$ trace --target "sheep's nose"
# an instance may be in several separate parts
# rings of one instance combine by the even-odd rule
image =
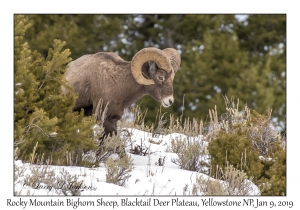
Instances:
[[[161,102],[164,107],[168,107],[171,106],[171,105],[174,101],[174,99],[172,95],[170,96],[166,96],[168,97],[163,98],[162,102]]]

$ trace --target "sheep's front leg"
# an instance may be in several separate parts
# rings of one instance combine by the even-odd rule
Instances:
[[[119,115],[108,115],[105,120],[103,124],[104,130],[105,131],[105,135],[110,135],[111,137],[114,133],[116,136],[117,132],[117,121],[121,119],[121,116]]]
[[[121,119],[121,116],[119,115],[108,115],[103,124],[104,129],[104,133],[102,137],[99,138],[100,142],[99,146],[102,147],[100,146],[104,145],[105,140],[108,136],[117,135],[117,121]],[[122,146],[120,145],[115,148],[115,152],[119,154],[120,157],[123,157],[125,154],[126,156],[125,148]]]

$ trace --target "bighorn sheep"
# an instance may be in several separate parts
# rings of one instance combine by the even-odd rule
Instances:
[[[174,102],[173,93],[173,86],[172,84],[175,74],[179,67],[181,62],[180,54],[174,48],[167,48],[163,50],[152,48],[144,48],[138,52],[133,56],[132,61],[125,61],[116,54],[112,53],[99,52],[95,54],[85,55],[69,63],[65,75],[65,79],[78,95],[74,110],[79,110],[83,107],[86,115],[91,115],[95,113],[98,104],[101,98],[104,104],[108,104],[107,114],[103,124],[106,135],[111,134],[117,131],[117,121],[121,119],[124,109],[137,101],[145,95],[149,95],[165,107],[169,106]],[[69,91],[63,86],[63,94]]]

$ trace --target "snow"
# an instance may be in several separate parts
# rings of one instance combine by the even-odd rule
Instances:
[[[153,137],[151,133],[145,132],[140,130],[128,128],[127,130],[131,133],[131,143],[146,146],[150,148],[150,154],[145,156],[137,155],[128,153],[133,161],[133,169],[130,173],[131,177],[126,181],[124,187],[106,182],[106,169],[101,162],[99,167],[91,168],[72,166],[60,166],[50,165],[47,170],[53,170],[56,176],[60,176],[63,171],[67,172],[72,175],[77,175],[80,182],[82,182],[80,195],[108,195],[112,196],[117,195],[166,195],[192,195],[192,189],[193,185],[196,181],[196,177],[201,176],[208,179],[210,177],[204,174],[181,169],[178,165],[174,164],[171,160],[178,157],[176,153],[168,152],[171,144],[171,140],[176,138],[181,139],[187,139],[200,142],[203,147],[207,147],[207,143],[202,136],[194,137],[188,137],[182,134],[174,133],[167,135],[161,135]],[[14,163],[18,168],[24,170],[24,175],[19,177],[15,182],[15,187],[14,192],[20,195],[63,195],[61,190],[54,190],[53,184],[42,183],[31,186],[24,184],[24,177],[33,173],[31,169],[39,166],[31,165],[28,163],[23,163],[19,160]],[[260,195],[259,188],[252,183],[253,195]],[[158,159],[166,157],[164,166],[158,166]],[[149,143],[148,139],[157,142],[161,141],[161,144]],[[39,170],[44,170],[47,166],[41,166]]]
[[[58,133],[56,132],[52,132],[48,135],[51,137],[56,137]]]

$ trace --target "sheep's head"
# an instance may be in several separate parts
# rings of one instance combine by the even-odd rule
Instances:
[[[168,48],[161,50],[154,48],[145,48],[136,53],[132,60],[131,64],[131,68],[132,74],[135,80],[140,84],[145,85],[146,91],[157,101],[161,103],[164,107],[168,107],[174,102],[173,93],[173,80],[176,73],[180,65],[181,60],[180,55],[176,50],[172,48]]]

